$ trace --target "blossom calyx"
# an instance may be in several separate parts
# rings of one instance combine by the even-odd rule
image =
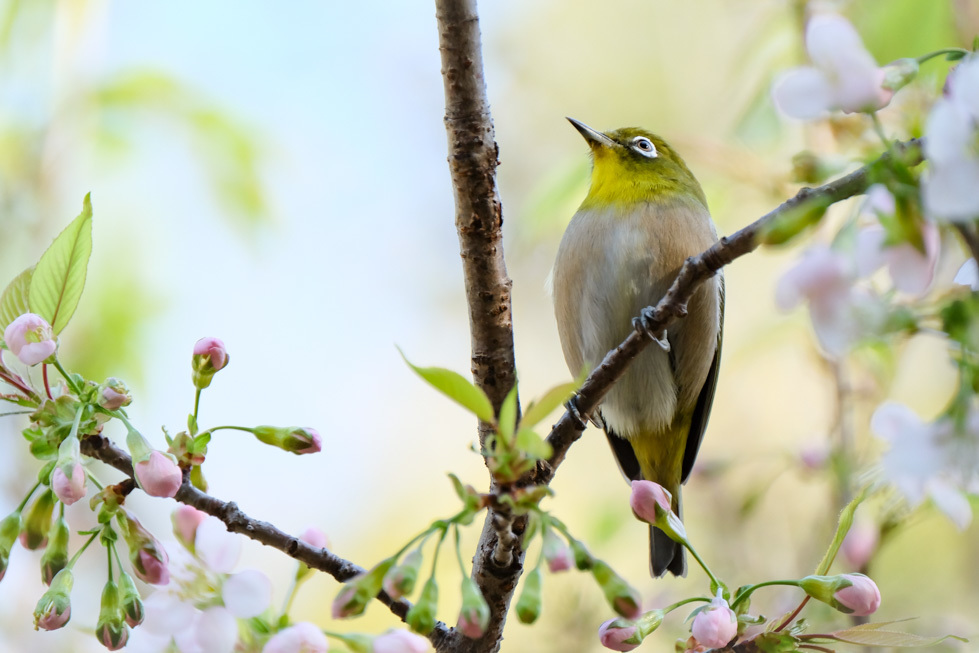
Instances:
[[[472,578],[465,577],[462,584],[462,604],[456,629],[464,635],[472,639],[478,639],[484,635],[488,626],[490,618],[490,609],[480,589]]]
[[[119,584],[118,588],[120,595],[121,608],[123,612],[125,621],[130,627],[135,627],[143,622],[145,615],[145,609],[139,592],[132,577],[128,574],[124,572],[120,572]]]
[[[48,535],[48,544],[41,558],[41,567],[42,581],[46,584],[50,585],[57,574],[67,567],[68,559],[69,527],[64,517],[59,517],[52,525]]]
[[[857,573],[851,573],[834,576],[822,576],[814,575],[805,577],[799,581],[799,585],[809,596],[825,603],[846,614],[851,614],[855,616],[868,616],[878,609],[881,599],[879,590],[874,582],[867,576]]]
[[[315,429],[306,427],[288,427],[258,426],[249,430],[262,442],[298,455],[319,452],[322,448],[321,436]]]
[[[129,549],[129,557],[135,576],[144,582],[155,585],[165,585],[169,583],[168,556],[160,542],[147,531],[131,513],[125,511],[117,518]]]
[[[198,340],[193,349],[192,366],[192,379],[195,387],[201,390],[209,386],[215,373],[228,365],[230,358],[223,342],[217,338],[210,337]]]
[[[433,576],[425,584],[417,601],[409,610],[404,620],[414,632],[426,636],[434,628],[436,621],[436,614],[438,599],[438,586]]]
[[[73,584],[73,576],[70,569],[63,569],[52,579],[50,587],[39,600],[33,613],[35,629],[54,630],[62,627],[69,621],[71,613],[70,594]]]
[[[550,572],[555,573],[570,569],[573,563],[573,558],[571,550],[560,536],[556,534],[553,530],[547,529],[543,535],[542,550]]]
[[[418,548],[407,554],[401,563],[390,569],[385,576],[383,582],[383,589],[391,598],[396,599],[400,598],[411,593],[414,589],[423,559],[422,553]]]
[[[115,377],[110,377],[99,387],[98,402],[101,407],[109,411],[115,411],[132,403],[132,396],[130,390],[125,382]]]
[[[128,628],[125,622],[125,615],[122,609],[121,598],[118,586],[110,579],[103,588],[100,610],[96,628],[96,636],[99,640],[108,650],[113,651],[123,648],[128,640]]]
[[[594,578],[602,590],[608,602],[615,612],[629,619],[637,619],[642,612],[641,605],[641,598],[638,592],[627,583],[606,563],[600,560],[595,560],[591,570]]]
[[[384,577],[396,562],[395,558],[388,558],[381,562],[369,571],[358,575],[346,582],[332,604],[332,614],[335,619],[357,616],[363,613],[367,605],[381,591]]]
[[[20,536],[21,543],[28,549],[36,550],[47,545],[47,536],[50,529],[55,501],[55,496],[51,489],[47,489],[36,498],[26,514],[22,516],[22,526]]]
[[[523,589],[519,597],[515,608],[517,613],[518,618],[522,623],[531,624],[535,622],[539,616],[542,608],[542,598],[541,593],[542,579],[542,575],[539,568],[536,567],[525,576]]]

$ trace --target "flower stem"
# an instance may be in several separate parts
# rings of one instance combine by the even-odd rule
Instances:
[[[53,399],[53,397],[50,388],[48,376],[48,366],[46,363],[42,365],[42,374],[44,385],[45,390],[47,395],[49,399]]]
[[[773,580],[763,582],[746,587],[740,592],[738,594],[731,603],[730,606],[733,609],[742,601],[746,599],[751,593],[760,588],[768,586],[799,586],[799,580]]]
[[[42,483],[38,481],[25,496],[18,507],[16,512],[21,512],[24,508],[30,499]]]
[[[92,533],[88,540],[85,543],[73,556],[69,562],[67,563],[66,568],[71,569],[75,563],[78,559],[95,539],[99,534],[98,530],[97,532]]]
[[[706,602],[710,603],[711,599],[706,597],[693,597],[682,600],[670,605],[663,609],[663,613],[667,614],[678,608],[690,603],[697,602]]]
[[[936,57],[953,53],[958,54],[960,53],[966,55],[971,54],[971,51],[961,48],[945,48],[921,56],[916,58],[916,61],[920,64],[924,63],[929,60]]]
[[[723,587],[723,585],[710,569],[704,560],[700,556],[688,539],[684,538],[680,543],[685,547],[686,547],[691,554],[711,580],[714,587]]]
[[[195,424],[198,419],[199,407],[200,397],[202,392],[200,388],[196,388],[195,393],[194,408],[193,415]]]
[[[76,384],[69,374],[65,369],[58,358],[56,356],[53,363],[59,372],[65,379],[72,392],[79,395],[81,390]],[[45,375],[46,373],[46,366],[45,368]]]

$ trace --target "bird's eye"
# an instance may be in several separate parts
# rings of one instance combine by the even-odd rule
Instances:
[[[642,137],[636,137],[633,141],[633,149],[645,156],[651,158],[655,158],[657,155],[657,151],[655,146],[648,138]]]

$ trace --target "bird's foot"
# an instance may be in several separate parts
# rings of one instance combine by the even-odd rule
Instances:
[[[577,404],[577,394],[566,401],[565,406],[579,430],[584,430],[589,422],[599,428],[604,428],[604,424],[598,421],[594,415],[583,415]]]
[[[671,346],[667,336],[667,332],[665,328],[660,330],[658,333],[654,331],[650,323],[653,318],[653,307],[645,307],[640,313],[639,317],[633,318],[632,325],[637,332],[648,337],[662,349],[666,352],[671,351]]]

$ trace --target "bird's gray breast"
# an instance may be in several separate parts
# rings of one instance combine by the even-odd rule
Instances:
[[[632,330],[631,321],[646,306],[655,305],[668,289],[686,258],[708,248],[717,239],[707,211],[701,205],[650,203],[628,210],[582,210],[574,217],[562,241],[554,271],[555,306],[565,355],[573,374],[583,365],[593,368]],[[661,431],[671,424],[678,410],[691,407],[702,386],[713,356],[719,318],[717,281],[712,280],[696,294],[688,317],[670,326],[669,335],[673,350],[671,355],[655,344],[644,349],[606,396],[602,405],[602,415],[616,433],[627,438],[640,432]],[[681,361],[684,367],[675,369],[675,362]]]

